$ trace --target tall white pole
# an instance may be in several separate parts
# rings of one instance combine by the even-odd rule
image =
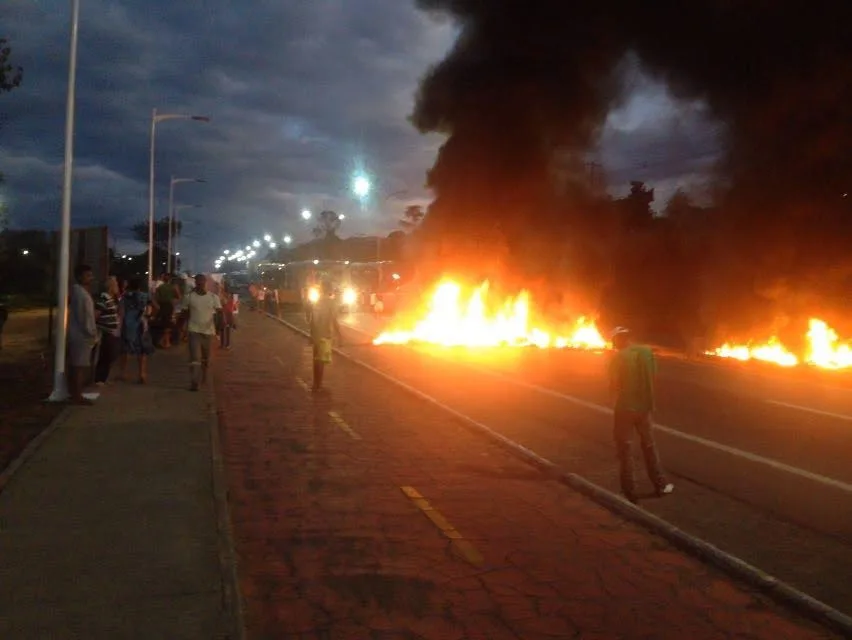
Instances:
[[[66,113],[65,148],[59,255],[57,297],[57,330],[54,363],[54,381],[52,393],[49,397],[49,401],[65,401],[68,396],[66,376],[65,378],[68,313],[68,294],[70,275],[71,198],[72,188],[76,84],[77,50],[79,15],[80,7],[79,0],[71,0],[70,44]]]
[[[155,140],[157,116],[157,111],[155,107],[152,111],[150,138],[150,157],[149,180],[149,200],[148,229],[149,233],[148,242],[148,284],[149,290],[154,280],[153,262],[154,242],[154,199],[155,195],[154,191],[155,179]]]
[[[178,263],[178,247],[179,233],[176,233],[174,237],[173,244],[173,248],[175,255],[175,261],[174,265],[176,270],[179,270]],[[175,221],[174,223],[177,231],[178,217],[178,211],[174,212]]]
[[[169,201],[168,210],[168,233],[167,256],[167,267],[166,272],[171,274],[171,268],[172,264],[171,260],[172,250],[172,228],[174,224],[174,213],[173,198],[175,182],[174,176],[171,176],[170,181]]]

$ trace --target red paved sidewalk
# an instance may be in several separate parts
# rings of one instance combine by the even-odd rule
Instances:
[[[303,339],[261,317],[245,317],[233,350],[217,360],[216,384],[236,546],[250,638],[418,638],[442,640],[569,638],[644,638],[688,640],[719,638],[827,638],[833,636],[788,612],[557,483],[548,480],[441,413],[341,359],[327,372],[329,393],[313,396],[298,382],[309,380],[309,352]]]

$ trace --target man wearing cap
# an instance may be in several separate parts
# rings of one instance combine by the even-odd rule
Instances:
[[[656,363],[651,347],[633,343],[629,329],[617,326],[612,336],[614,351],[609,368],[610,386],[614,401],[614,437],[619,461],[621,489],[626,498],[632,502],[637,502],[633,465],[632,444],[634,430],[638,433],[648,475],[658,497],[672,493],[674,487],[666,478],[662,469],[652,431],[651,414],[654,409],[654,382],[656,374]]]
[[[333,350],[332,345],[333,336],[337,336],[339,342],[343,341],[340,327],[337,317],[339,310],[337,302],[334,298],[334,289],[331,282],[325,279],[320,284],[321,297],[313,306],[310,321],[310,333],[313,346],[313,383],[312,390],[317,393],[322,387],[323,377],[325,366],[331,363]]]

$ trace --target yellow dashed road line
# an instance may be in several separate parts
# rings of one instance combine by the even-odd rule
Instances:
[[[425,516],[435,524],[442,534],[450,540],[453,548],[467,562],[478,567],[484,563],[484,559],[480,552],[458,532],[440,512],[433,508],[431,504],[414,488],[409,486],[400,487],[403,492]]]
[[[333,411],[329,411],[328,414],[331,419],[340,429],[349,435],[352,439],[357,440],[361,440],[361,436],[350,427],[337,412]]]

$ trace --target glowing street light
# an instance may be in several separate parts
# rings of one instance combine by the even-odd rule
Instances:
[[[365,198],[369,193],[371,189],[371,185],[369,179],[363,175],[359,175],[354,178],[352,188],[355,195],[360,198]]]
[[[343,214],[339,214],[338,217],[339,220],[343,220],[345,217],[345,215]]]
[[[252,246],[256,248],[260,247],[260,241],[256,240],[254,240],[252,244]]]
[[[270,242],[268,246],[269,246],[270,249],[275,249],[277,246],[278,245],[274,242]]]
[[[309,220],[312,216],[311,210],[305,209],[301,211],[301,215],[304,220]]]
[[[22,255],[26,256],[29,255],[29,251],[28,249],[24,249],[23,251],[22,249]]]
[[[283,237],[283,241],[284,243],[289,245],[292,241],[292,237],[290,235],[286,235]]]
[[[231,250],[225,249],[223,252],[224,255],[229,255],[230,251]]]
[[[265,234],[264,237],[264,241],[268,243],[272,241],[272,239],[271,235],[267,234]]]
[[[245,251],[247,252],[251,251],[251,247],[252,246],[248,245],[245,247]]]

